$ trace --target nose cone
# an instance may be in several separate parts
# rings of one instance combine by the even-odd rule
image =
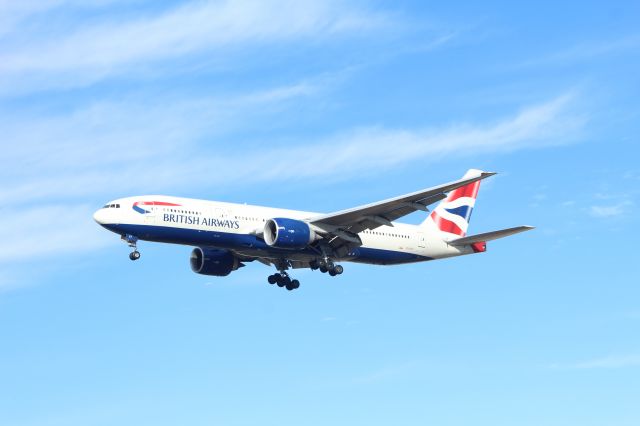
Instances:
[[[106,219],[107,214],[106,209],[99,209],[93,214],[93,218],[98,224],[102,225],[106,223]]]

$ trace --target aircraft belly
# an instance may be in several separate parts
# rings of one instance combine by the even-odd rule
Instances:
[[[228,249],[249,257],[282,258],[301,261],[309,261],[319,257],[315,251],[310,249],[296,250],[275,249],[269,246],[262,240],[253,235],[207,230],[149,225],[129,224],[105,225],[115,233],[135,235],[142,240],[157,242]],[[431,260],[431,258],[407,252],[361,246],[350,251],[347,256],[336,260],[368,264],[387,265],[410,263]]]

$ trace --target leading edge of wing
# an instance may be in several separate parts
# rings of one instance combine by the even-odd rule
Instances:
[[[485,179],[496,174],[495,172],[489,172],[479,171],[476,176],[461,179],[399,196],[376,202],[340,211],[309,218],[309,222],[313,224],[318,224],[341,225],[361,219],[363,215],[376,214],[384,214],[385,211],[389,211],[399,207],[405,207],[408,205],[402,203],[417,203],[422,200],[433,199],[431,203],[422,205],[426,206],[441,199],[435,195],[446,193],[474,182]]]

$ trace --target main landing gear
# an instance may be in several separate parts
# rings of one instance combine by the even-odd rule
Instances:
[[[285,260],[281,260],[276,266],[279,272],[268,277],[269,284],[276,284],[280,287],[284,287],[288,290],[291,291],[300,287],[300,282],[296,279],[291,279],[286,271],[289,267],[289,263]]]
[[[139,259],[141,256],[140,252],[137,251],[137,244],[138,238],[132,235],[128,234],[121,236],[122,240],[127,243],[129,247],[133,249],[133,250],[129,255],[130,260],[134,261]]]
[[[290,291],[299,288],[300,282],[296,279],[292,280],[288,274],[285,271],[268,276],[268,280],[269,284],[276,284],[280,287],[284,287]]]
[[[269,276],[268,281],[271,285],[276,284],[280,287],[284,287],[290,291],[299,288],[300,282],[296,279],[291,279],[286,271],[289,269],[290,265],[287,261],[283,260],[276,264],[276,266],[279,272]],[[320,260],[314,260],[309,263],[309,267],[313,270],[319,270],[324,273],[328,273],[332,276],[336,276],[341,274],[344,272],[344,268],[340,265],[335,265],[331,259],[327,258]]]
[[[329,259],[325,259],[321,261],[314,260],[309,264],[312,270],[319,270],[323,273],[329,273],[330,276],[336,276],[341,274],[344,272],[344,268],[340,265],[336,265]]]

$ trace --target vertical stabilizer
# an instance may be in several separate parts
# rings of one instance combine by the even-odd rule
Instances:
[[[479,180],[464,186],[450,192],[447,197],[434,209],[427,219],[423,222],[421,226],[432,232],[437,232],[441,233],[444,239],[449,240],[453,238],[458,238],[466,236],[471,216],[479,190],[481,181]],[[481,174],[482,170],[470,169],[462,178],[470,178]]]

